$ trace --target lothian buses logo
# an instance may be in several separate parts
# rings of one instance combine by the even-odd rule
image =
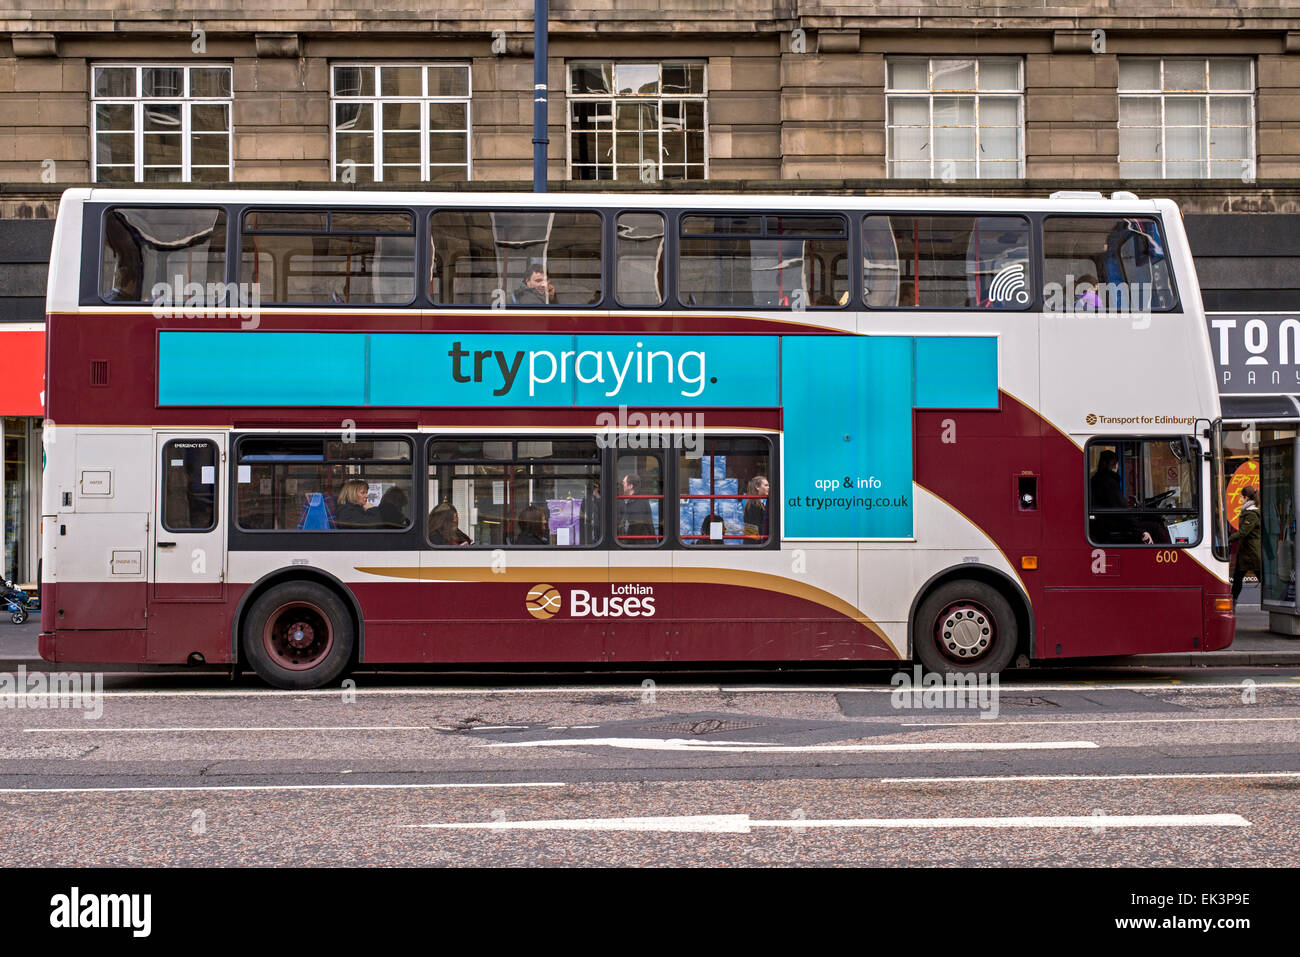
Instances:
[[[610,595],[593,595],[589,590],[574,588],[569,591],[569,616],[573,618],[596,617],[654,617],[656,610],[653,586],[630,583],[609,585]],[[562,610],[564,602],[560,591],[550,584],[533,585],[525,597],[525,608],[535,619],[544,620],[552,618]]]
[[[525,604],[527,610],[535,619],[544,620],[552,617],[562,608],[562,599],[558,590],[549,584],[538,584],[528,591]]]

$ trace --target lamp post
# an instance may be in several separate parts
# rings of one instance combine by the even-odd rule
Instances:
[[[549,140],[547,136],[548,108],[548,55],[547,44],[549,11],[548,0],[534,0],[534,116],[533,153],[533,188],[535,193],[544,193],[547,189],[547,156]]]

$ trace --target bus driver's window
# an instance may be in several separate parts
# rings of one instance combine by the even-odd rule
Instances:
[[[1094,545],[1143,545],[1169,548],[1195,545],[1200,539],[1198,497],[1196,475],[1199,448],[1191,438],[1173,438],[1093,441],[1088,447],[1088,536]]]

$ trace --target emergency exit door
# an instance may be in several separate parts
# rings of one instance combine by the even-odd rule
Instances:
[[[157,500],[152,532],[154,551],[153,601],[222,601],[225,596],[225,496],[222,488],[226,438],[222,433],[161,433],[156,436],[158,465]]]

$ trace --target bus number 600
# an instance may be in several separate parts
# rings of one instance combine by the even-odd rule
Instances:
[[[1156,552],[1156,563],[1168,563],[1170,564],[1178,562],[1179,554],[1177,550],[1161,550]]]

